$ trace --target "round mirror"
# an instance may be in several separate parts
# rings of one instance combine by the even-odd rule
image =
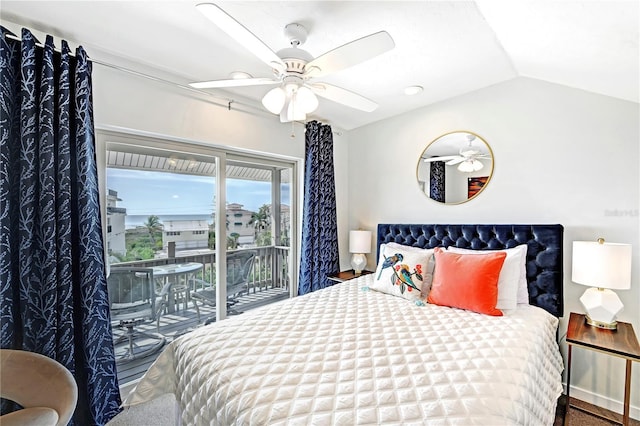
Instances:
[[[457,204],[465,202],[479,195],[486,186],[491,178],[493,170],[493,154],[487,142],[476,134],[468,131],[457,131],[440,136],[429,144],[423,152],[418,162],[417,169],[417,179],[421,189],[428,197],[435,201],[446,204]]]

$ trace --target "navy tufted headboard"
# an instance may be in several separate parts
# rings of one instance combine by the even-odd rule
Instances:
[[[530,300],[530,304],[543,308],[556,317],[563,316],[563,225],[486,224],[379,224],[377,234],[378,258],[380,244],[390,242],[424,248],[445,247],[452,246],[479,250],[511,248],[521,244],[528,244],[526,269]]]

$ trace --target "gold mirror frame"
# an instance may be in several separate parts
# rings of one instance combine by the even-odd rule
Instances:
[[[461,130],[447,133],[440,136],[429,143],[418,160],[416,171],[416,178],[422,192],[430,199],[441,204],[453,205],[464,203],[477,197],[486,187],[492,178],[494,166],[494,156],[491,148],[484,138],[473,132]],[[483,168],[476,170],[471,169],[480,167],[480,163]],[[470,171],[460,171],[466,168]],[[441,157],[443,160],[434,160]]]

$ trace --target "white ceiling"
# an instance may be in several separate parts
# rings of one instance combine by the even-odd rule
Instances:
[[[478,0],[472,1],[221,1],[215,2],[275,51],[288,46],[283,31],[285,25],[296,21],[309,29],[309,39],[302,47],[315,57],[352,40],[385,29],[395,41],[394,49],[369,61],[320,79],[366,96],[378,103],[380,107],[372,113],[360,112],[321,98],[319,108],[311,117],[347,130],[520,76],[530,77],[635,102],[640,102],[640,67],[639,42],[640,4],[637,0],[617,1]],[[271,77],[269,68],[242,48],[197,11],[194,5],[202,1],[2,1],[1,16],[4,25],[15,31],[17,25],[63,38],[75,45],[82,44],[94,60],[138,70],[180,84],[202,80],[227,79],[232,71],[242,70],[256,77]],[[232,99],[261,108],[260,99],[272,86],[208,90],[223,99]],[[413,96],[403,95],[403,88],[410,85],[424,86],[424,92]]]

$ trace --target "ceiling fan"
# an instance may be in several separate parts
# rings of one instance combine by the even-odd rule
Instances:
[[[468,143],[467,147],[460,148],[459,154],[455,155],[436,156],[423,159],[426,162],[445,161],[445,164],[450,166],[458,164],[458,170],[465,172],[480,171],[485,166],[479,159],[490,159],[491,155],[483,152],[472,147],[472,142],[475,140],[476,136],[468,133],[467,137]]]
[[[291,47],[280,50],[276,53],[240,23],[215,4],[203,3],[197,5],[198,10],[222,30],[252,53],[271,68],[274,76],[270,78],[253,77],[237,79],[218,80],[190,83],[192,87],[201,89],[267,85],[278,85],[263,97],[262,102],[265,108],[275,114],[279,114],[281,122],[288,122],[306,119],[306,115],[314,111],[319,104],[316,95],[352,108],[368,112],[375,110],[378,105],[372,100],[343,88],[323,82],[317,82],[312,80],[350,67],[370,59],[392,49],[395,45],[390,35],[385,31],[377,32],[345,44],[315,58],[299,46],[306,41],[307,31],[302,25],[295,23],[288,24],[285,28],[285,35],[290,41]]]

